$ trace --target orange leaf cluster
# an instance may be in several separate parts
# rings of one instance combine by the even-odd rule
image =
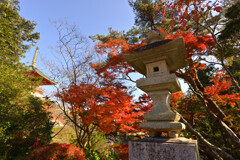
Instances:
[[[181,37],[183,37],[184,40],[187,53],[187,59],[192,58],[192,56],[201,55],[211,55],[212,53],[211,51],[215,43],[211,36],[210,35],[198,36],[194,36],[192,32],[188,31],[179,31],[171,35],[169,34],[168,33],[165,39],[175,39]],[[208,52],[205,51],[207,50]]]
[[[240,101],[240,97],[239,94],[234,94],[236,93],[231,94],[225,93],[224,92],[228,91],[232,85],[232,83],[227,74],[225,76],[223,71],[218,71],[215,76],[210,77],[212,78],[211,81],[215,83],[214,84],[213,86],[208,86],[205,88],[205,92],[204,94],[210,97],[216,101],[219,105],[225,105],[229,104],[229,105],[233,106],[237,105],[235,104]]]
[[[74,160],[76,159],[81,160],[85,160],[85,157],[82,149],[78,148],[75,146],[68,144],[63,144],[54,143],[50,144],[47,144],[35,149],[30,155],[27,159],[28,160],[47,160],[45,159],[52,160],[57,160],[61,159],[68,160]]]
[[[92,64],[92,67],[94,67],[100,77],[106,79],[104,80],[110,81],[121,75],[123,75],[123,76],[129,73],[134,72],[134,69],[129,66],[124,60],[124,59],[121,54],[131,54],[135,49],[140,48],[140,47],[145,45],[145,43],[142,43],[131,45],[126,42],[126,40],[120,39],[110,39],[110,40],[103,44],[101,43],[96,44],[95,46],[96,50],[99,54],[103,54],[107,55],[107,63]]]
[[[113,84],[101,87],[96,86],[91,84],[82,84],[78,86],[72,86],[68,89],[63,91],[57,95],[60,98],[66,103],[70,105],[69,109],[70,109],[72,115],[78,116],[84,125],[87,126],[94,124],[100,128],[103,131],[107,133],[120,131],[121,132],[125,132],[136,131],[136,119],[141,116],[142,112],[138,111],[140,106],[138,104],[134,104],[131,96],[125,91],[124,87],[122,87],[118,84]]]
[[[175,92],[177,93],[173,93],[173,97],[170,102],[172,103],[170,103],[172,107],[172,108],[180,113],[181,113],[182,116],[188,120],[191,125],[193,125],[193,121],[197,121],[204,117],[205,117],[205,111],[203,112],[201,107],[203,106],[202,102],[201,101],[197,96],[193,95],[189,95],[185,94],[182,92]]]
[[[120,145],[113,147],[119,151],[119,156],[121,160],[128,160],[128,144],[123,144],[125,145]]]

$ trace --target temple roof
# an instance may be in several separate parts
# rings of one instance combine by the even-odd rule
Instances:
[[[29,75],[27,76],[36,77],[41,77],[43,78],[41,84],[42,85],[56,85],[57,83],[52,80],[38,69],[37,68],[33,66],[29,66],[29,70],[30,70],[27,74]]]
[[[41,77],[43,78],[41,84],[39,85],[56,85],[57,83],[52,80],[42,72],[38,69],[37,68],[35,64],[36,62],[39,48],[37,45],[37,47],[33,58],[32,65],[29,66],[29,72],[25,73],[27,75],[33,77]]]

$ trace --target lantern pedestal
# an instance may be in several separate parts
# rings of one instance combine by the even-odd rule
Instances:
[[[184,138],[145,138],[140,140],[134,141],[129,141],[129,160],[198,160],[200,159],[198,149],[197,141]]]

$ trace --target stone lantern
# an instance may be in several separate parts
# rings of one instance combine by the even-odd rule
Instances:
[[[150,137],[145,138],[133,141],[129,141],[129,160],[177,160],[181,159],[188,160],[200,160],[199,155],[197,141],[180,137],[178,139],[178,134],[181,130],[185,129],[185,125],[179,122],[180,116],[177,112],[175,112],[170,108],[169,101],[171,97],[171,93],[173,93],[181,90],[179,83],[175,74],[171,72],[184,67],[187,65],[186,58],[186,53],[183,38],[178,38],[174,40],[163,40],[166,36],[156,31],[151,31],[146,41],[148,44],[134,51],[135,53],[123,55],[126,61],[137,71],[146,76],[146,78],[137,79],[137,87],[146,92],[151,98],[153,102],[153,107],[151,111],[144,115],[146,122],[141,123],[140,127],[149,131],[150,133]],[[161,132],[168,132],[168,138],[159,136]]]
[[[169,102],[171,97],[171,93],[173,93],[181,90],[178,80],[175,74],[170,72],[184,67],[187,65],[186,58],[186,52],[184,43],[183,38],[178,38],[174,40],[163,40],[166,36],[156,31],[151,31],[148,36],[147,40],[148,44],[136,50],[132,54],[124,55],[125,60],[137,71],[141,73],[147,77],[139,79],[136,83],[138,87],[149,95],[153,101],[153,106],[152,110],[148,113],[144,115],[145,122],[140,124],[140,127],[149,131],[150,132],[150,136],[155,137],[159,136],[160,132],[167,132],[169,137],[173,138],[177,138],[178,134],[181,130],[185,129],[185,125],[179,122],[180,117],[178,113],[174,112],[170,107]]]

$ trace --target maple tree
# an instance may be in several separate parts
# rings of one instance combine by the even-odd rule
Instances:
[[[102,83],[100,87],[95,84],[85,84],[73,85],[66,89],[61,91],[57,95],[61,100],[64,106],[67,105],[72,117],[68,117],[76,126],[79,130],[77,144],[82,148],[91,147],[91,138],[95,129],[98,129],[108,134],[117,135],[125,134],[129,132],[139,131],[138,123],[137,119],[139,119],[142,114],[141,107],[138,103],[134,103],[133,98],[126,90],[128,89],[119,83],[116,83],[104,81],[105,84]],[[104,74],[105,79],[110,79],[111,75],[107,76]]]
[[[84,36],[80,35],[76,26],[71,24],[66,20],[66,19],[62,21],[58,20],[52,22],[52,23],[56,29],[59,36],[58,39],[57,46],[54,48],[56,52],[58,61],[55,63],[45,61],[45,62],[49,68],[52,75],[52,78],[59,82],[58,85],[59,86],[58,90],[59,94],[57,94],[60,103],[56,102],[56,106],[64,113],[63,117],[67,119],[64,125],[57,133],[61,132],[66,125],[72,128],[75,132],[75,137],[73,137],[74,141],[76,137],[76,141],[79,147],[86,148],[87,142],[91,143],[90,142],[93,134],[95,130],[95,128],[91,126],[87,126],[83,131],[81,126],[80,128],[78,127],[83,125],[77,115],[74,115],[74,110],[65,102],[63,95],[60,96],[60,94],[64,94],[68,91],[61,88],[70,88],[72,93],[78,90],[73,90],[72,86],[77,85],[84,83],[88,84],[88,82],[95,78],[91,75],[91,69],[88,64],[92,59],[93,56],[88,48],[89,46],[87,40]]]
[[[125,135],[130,132],[136,132],[140,130],[138,125],[142,119],[142,106],[138,105],[142,102],[135,102],[131,93],[131,87],[128,87],[117,81],[113,72],[103,72],[104,68],[98,67],[103,63],[96,63],[96,59],[92,60],[93,56],[91,52],[87,52],[83,49],[72,50],[72,48],[81,48],[81,45],[85,46],[85,41],[83,41],[77,36],[76,27],[67,25],[67,30],[65,24],[61,24],[55,28],[57,28],[59,33],[59,44],[57,48],[64,61],[61,61],[66,64],[57,69],[59,71],[57,76],[63,77],[60,87],[56,96],[58,99],[59,106],[68,120],[68,121],[72,122],[72,127],[74,128],[76,137],[75,143],[78,147],[83,148],[87,158],[91,158],[97,153],[95,150],[96,143],[93,139],[103,132],[109,137],[116,137]],[[121,40],[114,42],[114,39],[111,43],[119,46],[111,48],[118,50],[120,47],[127,52],[145,44],[131,45],[127,44],[125,40]],[[113,50],[112,55],[113,61],[119,62],[122,61],[123,65],[127,65],[124,61],[123,57],[116,57]],[[118,68],[111,68],[115,70],[121,69],[121,73],[132,71],[128,69],[124,71],[124,67],[119,66]],[[98,52],[101,52],[105,46],[98,46]],[[108,150],[110,143],[103,146]],[[82,60],[82,57],[78,55],[83,55],[87,58]],[[114,66],[117,64],[109,64],[109,66]],[[90,67],[87,63],[92,62]],[[144,107],[145,111],[148,107]]]

